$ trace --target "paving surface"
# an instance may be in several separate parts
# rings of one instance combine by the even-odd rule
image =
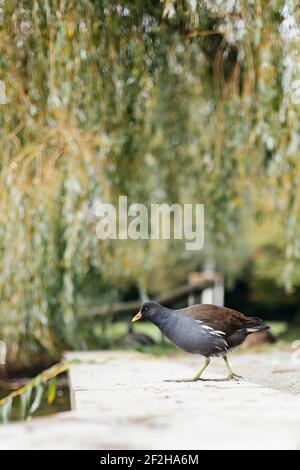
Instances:
[[[136,353],[111,352],[73,354],[68,357],[78,357],[83,361],[92,361],[72,366],[70,375],[73,392],[73,411],[45,418],[38,418],[26,423],[0,426],[0,449],[193,449],[300,449],[300,398],[297,394],[297,387],[290,393],[247,381],[235,382],[222,382],[170,383],[164,382],[164,378],[179,378],[192,376],[199,364],[196,359],[185,356],[163,359]],[[273,374],[289,356],[272,354],[268,363],[264,362],[263,377],[274,376],[268,384],[280,389],[284,380],[284,373]],[[255,361],[256,355],[235,356],[232,361],[237,372],[262,369],[259,359]],[[225,371],[220,360],[210,367],[206,375],[210,377],[223,377]],[[284,366],[292,375],[294,370],[290,363]],[[295,381],[299,380],[299,371],[297,371]]]

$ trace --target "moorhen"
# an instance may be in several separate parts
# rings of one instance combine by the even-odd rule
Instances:
[[[186,352],[194,354],[199,354],[205,357],[205,362],[196,374],[192,379],[174,380],[177,382],[187,382],[201,380],[201,375],[210,363],[210,357],[215,356],[222,356],[224,360],[229,373],[225,380],[229,380],[233,379],[237,380],[241,377],[234,373],[231,369],[227,358],[227,354],[237,348],[245,339],[250,334],[255,332],[269,329],[269,327],[263,323],[261,319],[253,317],[248,317],[241,313],[232,309],[209,304],[202,304],[190,306],[179,310],[175,310],[167,308],[154,301],[147,301],[142,306],[140,310],[133,318],[132,322],[142,319],[149,320],[157,326],[168,339],[180,349]]]

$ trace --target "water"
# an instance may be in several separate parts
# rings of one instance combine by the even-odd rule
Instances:
[[[66,375],[61,377],[57,380],[57,385],[56,396],[54,401],[50,406],[47,402],[46,392],[44,395],[40,407],[35,411],[32,417],[43,416],[51,415],[60,412],[68,411],[71,409],[70,398],[70,392],[67,377]],[[32,379],[18,379],[14,381],[0,382],[0,399],[12,392],[23,386],[28,381]],[[19,421],[18,413],[19,403],[19,398],[15,398],[13,404],[12,413],[9,421]]]

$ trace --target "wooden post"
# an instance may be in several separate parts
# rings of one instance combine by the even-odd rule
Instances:
[[[200,288],[198,294],[195,290],[189,297],[189,305],[197,303],[212,303],[219,306],[224,306],[224,278],[221,274],[214,272],[206,271],[208,272],[193,272],[189,273],[188,278],[188,284],[191,286],[204,286],[207,282],[207,286],[200,293]],[[209,285],[209,281],[213,283],[212,285]]]

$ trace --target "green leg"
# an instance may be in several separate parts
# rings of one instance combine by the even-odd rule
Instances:
[[[207,368],[210,363],[210,357],[208,357],[207,359],[206,357],[204,364],[202,366],[197,372],[193,379],[194,380],[199,380],[202,374],[206,368]]]
[[[228,378],[227,376],[226,380],[237,380],[241,378],[243,378],[242,377],[234,373],[231,368],[229,364],[227,356],[225,355],[223,358],[225,362],[227,369],[229,373]]]
[[[194,377],[190,379],[186,379],[170,380],[165,380],[165,382],[192,382],[196,381],[201,380],[201,376],[204,371],[208,366],[210,362],[210,357],[206,358],[204,363],[200,369],[199,369]]]

